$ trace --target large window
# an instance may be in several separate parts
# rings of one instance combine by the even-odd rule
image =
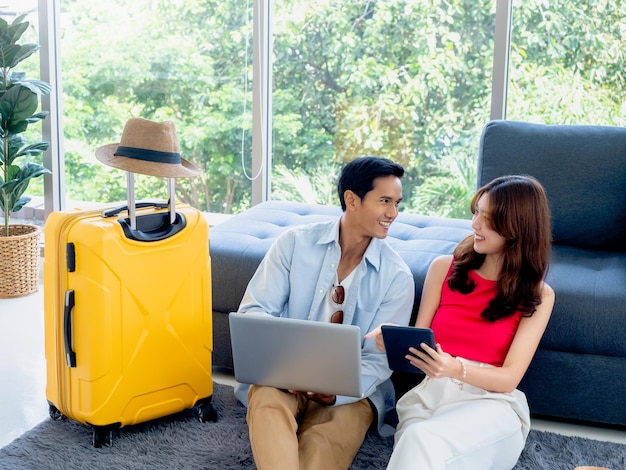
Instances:
[[[10,24],[19,17],[23,17],[29,24],[20,38],[19,44],[25,44],[38,43],[39,37],[37,0],[1,0],[0,5],[0,18]],[[10,220],[14,222],[18,219],[25,219],[29,222],[41,223],[44,216],[44,180],[41,176],[29,180],[26,196],[31,197],[31,202]],[[40,78],[39,53],[35,53],[19,63],[13,72],[23,72],[28,80]],[[42,133],[41,120],[29,125],[22,135],[30,143],[41,141]],[[27,163],[31,162],[39,164],[43,164],[41,155],[34,156],[24,155],[15,160],[17,164],[22,167]],[[0,172],[0,182],[2,182],[2,172]],[[0,219],[2,212],[0,210]]]
[[[508,119],[538,122],[550,124],[569,124],[626,125],[626,41],[626,2],[618,0],[607,0],[596,2],[561,0],[528,0],[524,2],[514,2],[509,90]]]
[[[408,171],[404,181],[405,211],[469,218],[468,201],[475,188],[475,158],[480,130],[489,117],[495,7],[492,0],[460,2],[389,0],[374,1],[346,0],[275,0],[272,11],[274,40],[273,84],[272,197],[285,199],[332,204],[338,204],[333,176],[341,164],[361,155],[387,156],[403,164]]]
[[[45,135],[54,142],[46,158],[58,163],[53,180],[66,208],[88,207],[93,202],[111,204],[125,199],[125,178],[121,171],[106,167],[94,159],[97,146],[119,141],[125,121],[134,116],[175,122],[182,154],[203,170],[202,177],[176,180],[178,198],[206,212],[236,213],[265,198],[336,204],[335,176],[342,164],[362,154],[387,156],[405,165],[404,210],[417,213],[469,218],[467,203],[474,190],[479,133],[489,119],[502,118],[549,123],[578,123],[626,125],[624,59],[626,3],[613,0],[599,2],[530,0],[522,3],[509,0],[444,1],[440,0],[109,0],[4,0],[16,11],[30,9],[36,38],[38,21],[41,31],[43,63],[57,89],[58,116],[52,111],[49,121],[61,124],[62,139]],[[165,184],[155,178],[138,178],[137,198],[165,197]],[[61,205],[45,188],[48,211]],[[35,183],[32,194],[42,192]]]
[[[97,162],[94,155],[98,146],[119,141],[125,122],[133,116],[159,121],[172,120],[176,126],[181,155],[203,170],[203,176],[177,180],[177,194],[180,199],[204,211],[229,213],[242,210],[250,205],[250,181],[244,176],[242,159],[250,158],[252,119],[249,79],[251,68],[252,13],[246,2],[211,0],[146,0],[94,2],[90,0],[58,0],[60,5],[66,193],[69,200],[111,202],[125,199],[125,176],[121,171],[105,167]],[[137,198],[153,198],[165,194],[165,185],[162,180],[148,177],[137,177]]]

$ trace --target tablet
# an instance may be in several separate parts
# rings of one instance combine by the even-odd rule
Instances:
[[[405,356],[409,353],[409,347],[420,349],[419,344],[424,343],[435,349],[434,335],[432,329],[428,328],[423,328],[388,325],[382,325],[381,329],[389,367],[392,371],[415,373],[423,373],[420,369],[412,365]]]

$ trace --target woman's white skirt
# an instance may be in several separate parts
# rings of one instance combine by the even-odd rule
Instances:
[[[461,386],[450,378],[430,379],[426,377],[423,381],[398,400],[396,407],[399,419],[393,453],[387,469],[416,469],[441,470],[458,469],[479,470],[510,469],[514,467],[524,447],[530,428],[530,413],[524,393],[518,390],[508,393],[490,392],[468,384]],[[482,367],[494,367],[490,365],[458,358],[467,364]]]

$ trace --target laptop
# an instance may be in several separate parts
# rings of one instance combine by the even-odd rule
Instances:
[[[356,326],[276,317],[269,315],[246,314],[231,312],[229,316],[234,373],[237,382],[244,383],[271,386],[282,389],[314,392],[323,394],[362,397],[375,383],[376,377],[371,375],[361,376],[361,335],[360,328]]]

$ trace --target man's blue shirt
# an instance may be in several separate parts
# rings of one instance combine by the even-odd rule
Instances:
[[[340,219],[333,221],[295,227],[280,235],[268,251],[248,285],[238,311],[242,313],[269,314],[276,316],[317,321],[321,316],[327,293],[335,281],[341,254],[339,242],[339,231]],[[342,308],[344,312],[343,323],[356,325],[360,328],[362,336],[382,323],[408,325],[414,301],[414,281],[411,271],[402,259],[384,240],[373,238],[355,271],[353,280]],[[389,379],[391,374],[385,354],[377,349],[373,339],[368,340],[362,339],[362,374],[377,376],[377,386],[369,390],[368,397],[378,412],[378,426],[380,431],[387,410],[394,405],[393,387]],[[236,396],[247,405],[247,385],[236,386]],[[338,396],[335,406],[360,400],[355,397]]]

